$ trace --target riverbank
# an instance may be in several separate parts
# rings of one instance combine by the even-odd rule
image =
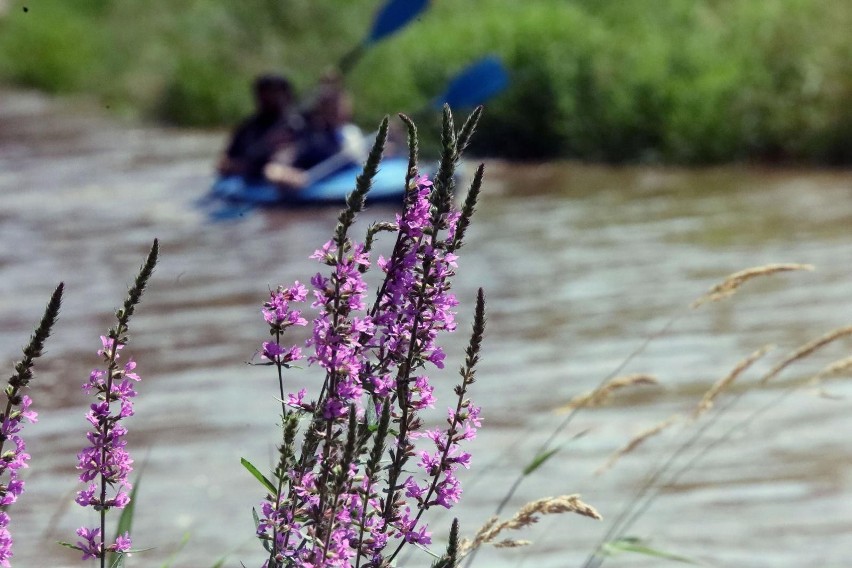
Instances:
[[[651,0],[641,2],[470,0],[464,3],[438,2],[397,35],[370,49],[348,80],[357,101],[357,120],[370,129],[385,112],[415,111],[440,92],[451,75],[484,53],[498,53],[512,71],[511,89],[490,103],[475,148],[481,154],[527,159],[560,157],[609,162],[717,163],[747,160],[793,163],[843,164],[852,162],[852,106],[852,44],[847,33],[852,27],[852,4],[786,0],[768,0],[764,2]],[[132,3],[74,0],[43,0],[36,4],[10,0],[0,21],[0,81],[34,87],[52,93],[90,92],[115,112],[140,115],[173,125],[230,125],[251,107],[246,85],[254,74],[271,69],[286,70],[304,92],[367,32],[373,13],[361,4],[319,1],[229,3],[222,0],[193,4],[177,12],[168,0]]]

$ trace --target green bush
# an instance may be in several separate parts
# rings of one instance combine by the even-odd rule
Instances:
[[[96,90],[100,69],[99,55],[104,51],[103,37],[96,30],[90,13],[80,13],[69,4],[59,0],[46,0],[24,12],[20,7],[16,7],[19,11],[7,15],[5,21],[0,19],[0,77],[18,84],[54,93],[64,93],[82,90]]]
[[[244,79],[228,68],[211,66],[206,61],[196,58],[182,58],[178,63],[159,100],[156,116],[167,122],[198,126],[237,121],[242,116],[251,111],[250,101],[246,96],[246,87]]]
[[[852,97],[852,4],[791,0],[646,0],[631,2],[611,0],[467,0],[463,3],[435,0],[429,10],[398,34],[371,48],[347,79],[356,100],[357,120],[371,127],[388,108],[417,114],[441,91],[452,74],[486,53],[499,54],[511,71],[511,87],[488,105],[476,151],[519,158],[567,157],[609,161],[665,161],[701,163],[748,159],[851,162],[848,140],[852,109],[846,102]],[[27,13],[13,8],[0,22],[0,79],[58,92],[89,91],[114,103],[134,106],[150,116],[178,124],[230,124],[250,106],[248,86],[255,73],[285,70],[303,91],[308,91],[322,72],[330,67],[368,31],[374,6],[342,0],[248,0],[238,3],[215,0],[175,5],[167,0],[110,3],[85,0],[43,0]]]

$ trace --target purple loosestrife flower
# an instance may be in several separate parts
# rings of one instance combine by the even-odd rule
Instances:
[[[448,110],[445,114],[445,154],[434,182],[425,176],[416,177],[416,148],[413,125],[409,120],[411,147],[409,190],[397,222],[371,225],[363,244],[347,236],[378,166],[388,121],[383,122],[377,141],[353,192],[339,217],[333,238],[310,256],[328,268],[310,279],[316,313],[306,346],[312,349],[307,362],[324,370],[325,379],[309,400],[307,389],[281,396],[283,440],[273,482],[264,481],[268,493],[260,508],[257,532],[269,554],[264,568],[303,567],[377,568],[390,566],[404,544],[430,545],[431,535],[422,513],[436,504],[449,508],[460,500],[461,486],[455,474],[459,467],[469,467],[471,455],[461,448],[462,442],[474,438],[479,411],[466,397],[484,326],[484,297],[477,298],[477,317],[464,380],[455,390],[459,402],[450,411],[448,429],[424,430],[420,414],[437,403],[437,390],[427,374],[432,369],[444,369],[445,353],[436,342],[442,332],[454,332],[457,301],[449,288],[457,266],[456,252],[473,211],[481,175],[480,169],[462,212],[451,209],[452,167],[478,119],[478,110],[456,136]],[[281,332],[301,318],[290,315],[289,300],[268,303],[263,313],[275,340],[264,343],[261,358],[281,371],[297,348],[281,346]],[[395,230],[397,237],[389,256],[379,255],[374,263],[384,275],[370,306],[364,274],[373,266],[370,253],[376,233]],[[300,455],[295,452],[299,417],[307,413],[306,430],[301,438]]]
[[[380,258],[378,264],[386,275],[385,294],[379,297],[374,318],[378,329],[374,343],[377,351],[379,378],[372,380],[370,384],[384,386],[382,378],[389,373],[397,376],[393,395],[399,407],[394,419],[401,424],[392,471],[401,471],[408,457],[412,454],[420,425],[416,412],[434,405],[434,389],[427,375],[413,372],[429,363],[440,369],[444,366],[444,352],[435,344],[440,331],[451,332],[456,329],[454,308],[458,303],[454,295],[449,292],[451,279],[457,266],[457,256],[439,245],[438,226],[433,226],[432,193],[435,189],[431,181],[422,176],[417,181],[405,211],[396,217],[400,236],[390,259]],[[396,534],[411,542],[412,534],[418,543],[428,536],[424,526],[415,527],[420,517],[419,513],[415,518],[402,517]],[[382,515],[387,518],[399,517],[399,507],[391,504],[397,499],[387,499]],[[439,222],[454,227],[459,217],[458,212],[448,211]],[[410,499],[415,496],[412,479],[403,483]],[[389,483],[397,487],[398,481],[393,473]],[[418,502],[418,507],[427,507],[426,503]]]
[[[270,300],[264,304],[262,311],[265,320],[271,327],[274,330],[282,331],[292,325],[296,325],[303,326],[307,325],[307,321],[301,316],[301,312],[297,310],[291,310],[289,306],[291,302],[304,302],[307,296],[307,289],[297,281],[289,288],[279,287],[276,291],[270,292]]]
[[[103,542],[100,537],[101,531],[99,528],[89,529],[84,527],[77,529],[76,533],[82,540],[77,540],[77,548],[83,552],[83,560],[103,557],[103,552],[102,548]],[[131,549],[131,541],[127,532],[117,537],[115,544],[108,546],[107,551],[126,553]]]
[[[78,540],[77,545],[83,553],[82,559],[85,560],[92,558],[100,558],[102,554],[100,538],[100,529],[89,529],[82,527],[76,530],[76,534],[84,540]]]
[[[0,426],[0,439],[11,442],[14,447],[3,452],[0,458],[0,505],[3,509],[0,513],[0,566],[5,568],[11,566],[12,549],[13,540],[8,528],[10,518],[5,509],[10,505],[16,502],[24,490],[24,483],[19,476],[19,470],[28,467],[27,463],[31,457],[26,452],[26,445],[24,441],[18,434],[22,429],[21,420],[25,418],[32,423],[37,421],[37,414],[28,409],[31,404],[31,399],[25,395],[20,397],[20,409],[10,411],[4,417]]]
[[[433,388],[426,375],[410,372],[428,363],[443,368],[444,352],[434,344],[439,331],[453,331],[455,327],[453,308],[458,303],[448,291],[456,256],[436,249],[427,230],[431,221],[429,199],[432,183],[424,176],[417,181],[417,197],[398,219],[402,244],[391,261],[380,260],[380,265],[387,275],[386,293],[379,301],[374,317],[366,312],[363,271],[371,265],[363,244],[346,242],[341,246],[330,240],[311,257],[333,268],[329,277],[319,273],[311,279],[315,299],[312,306],[319,310],[308,345],[315,349],[309,361],[326,369],[328,380],[322,407],[322,417],[327,423],[327,436],[340,430],[352,407],[361,412],[365,393],[396,399],[395,420],[401,421],[403,414],[412,441],[419,425],[415,413],[434,404]],[[409,543],[428,544],[431,540],[428,529],[407,505],[393,528],[387,525],[384,502],[378,496],[376,479],[364,478],[366,502],[355,488],[339,492],[334,499],[332,520],[327,527],[322,555],[326,566],[350,566],[349,560],[354,557],[351,542],[365,542],[362,552],[373,558],[379,558],[387,542],[386,532]],[[313,516],[318,524],[326,517],[320,492],[324,489],[315,476],[302,475],[302,483],[294,485],[293,492],[303,506],[289,513]],[[436,502],[457,502],[460,491],[448,460],[444,478],[437,488]],[[314,458],[317,464],[341,458],[327,443]],[[281,543],[305,547],[305,534]],[[352,479],[363,473],[359,465],[347,464]],[[296,553],[281,549],[281,559]],[[414,500],[420,509],[432,503]],[[278,353],[266,346],[264,351],[273,357]],[[377,362],[371,365],[368,357],[372,350]],[[431,474],[436,477],[443,471],[437,466]],[[272,524],[268,514],[264,529]],[[314,554],[309,553],[305,560],[314,560]],[[304,395],[289,397],[301,401]],[[397,455],[407,451],[400,446]]]
[[[292,308],[292,304],[304,302],[307,297],[307,289],[297,281],[290,287],[279,287],[270,293],[270,299],[263,304],[262,315],[274,340],[263,342],[260,352],[261,359],[276,367],[277,371],[282,412],[282,423],[288,423],[288,406],[295,410],[302,411],[312,406],[304,401],[305,391],[301,391],[296,395],[291,394],[285,398],[283,370],[303,357],[301,350],[298,346],[285,347],[281,345],[282,332],[293,326],[307,326],[307,320],[302,317],[300,310]],[[286,542],[292,539],[300,542],[303,537],[300,523],[295,521],[283,491],[283,480],[293,475],[289,470],[287,460],[282,458],[275,473],[279,483],[274,494],[269,494],[261,504],[256,532],[258,536],[273,544],[269,545],[269,551],[284,551]],[[284,561],[284,554],[277,553],[271,555],[274,561],[279,563]],[[292,441],[286,443],[281,447],[288,448],[292,445]]]
[[[117,323],[105,336],[101,336],[101,348],[96,351],[105,365],[105,369],[95,368],[82,388],[85,393],[96,397],[85,416],[91,428],[86,435],[88,443],[78,454],[77,468],[80,472],[79,480],[87,486],[78,492],[75,500],[81,507],[91,507],[98,512],[100,522],[98,527],[82,527],[76,531],[80,538],[75,545],[65,544],[82,552],[84,560],[94,558],[99,559],[101,568],[105,568],[108,553],[124,554],[130,551],[131,539],[127,532],[117,536],[115,542],[106,545],[106,512],[114,508],[123,509],[130,501],[129,491],[132,487],[129,478],[133,462],[126,448],[126,429],[121,422],[134,414],[132,399],[137,395],[133,385],[141,379],[135,371],[136,365],[132,358],[122,365],[119,361],[120,353],[128,341],[128,325],[157,261],[159,244],[156,239],[121,308],[116,311]]]
[[[11,534],[8,529],[8,525],[10,520],[9,516],[4,512],[0,512],[0,566],[7,568],[11,567],[10,561],[13,555],[12,550],[13,540]]]
[[[380,258],[380,266],[387,276],[384,296],[380,297],[373,316],[367,313],[364,299],[367,288],[362,275],[371,264],[363,244],[346,241],[342,247],[330,240],[310,257],[332,268],[330,276],[318,273],[310,280],[315,292],[312,307],[319,310],[308,345],[315,349],[308,361],[324,368],[328,376],[321,416],[328,423],[327,436],[342,430],[350,408],[355,408],[363,416],[364,394],[396,400],[393,414],[398,422],[405,418],[411,440],[418,438],[416,412],[434,405],[434,389],[426,375],[411,372],[429,363],[443,369],[444,351],[434,343],[440,331],[455,331],[453,308],[458,305],[447,284],[456,266],[456,256],[433,246],[429,198],[432,184],[425,176],[417,179],[416,198],[397,220],[401,236],[396,255],[389,260]],[[357,487],[339,493],[333,506],[335,514],[326,531],[325,561],[328,566],[349,566],[352,539],[339,536],[357,534],[366,555],[378,559],[390,535],[410,543],[427,544],[432,541],[427,527],[410,507],[390,526],[384,517],[387,500],[379,498],[378,480],[364,476],[360,496]],[[328,515],[323,510],[322,485],[315,476],[303,475],[302,483],[293,485],[293,493],[301,505],[283,517],[313,516],[318,524]],[[460,486],[452,473],[458,464],[449,459],[429,474],[434,477],[445,476],[432,490],[426,481],[422,493],[438,493],[430,502],[414,498],[413,506],[422,509],[439,502],[448,508],[460,497]],[[262,510],[269,513],[261,522],[260,534],[282,518],[280,507],[273,511],[267,502]],[[327,445],[313,457],[318,465],[341,457]],[[300,533],[282,541],[282,545],[305,547],[306,535]],[[351,479],[365,474],[360,465],[349,464]],[[278,355],[278,350],[265,344],[264,351],[269,359]],[[290,403],[302,404],[304,393],[289,396]],[[280,559],[296,553],[280,549]],[[399,449],[397,456],[409,450]]]
[[[10,517],[7,511],[9,506],[17,501],[22,494],[25,486],[20,476],[20,469],[27,468],[30,455],[26,453],[26,443],[20,435],[23,427],[23,418],[34,424],[37,420],[37,413],[30,409],[32,401],[29,396],[21,394],[21,390],[28,386],[33,377],[32,369],[36,358],[42,355],[45,342],[58,317],[64,285],[60,284],[55,290],[40,322],[23,351],[25,357],[14,365],[15,373],[9,378],[7,387],[3,391],[7,398],[5,408],[0,415],[0,567],[7,568],[11,566],[13,538],[9,529]]]
[[[471,457],[469,453],[462,451],[458,442],[475,439],[476,429],[482,424],[479,417],[480,409],[467,402],[463,403],[464,409],[460,411],[450,408],[448,414],[449,429],[445,431],[438,429],[427,430],[421,437],[430,439],[435,444],[435,451],[420,451],[418,465],[432,482],[419,485],[411,475],[405,482],[407,496],[415,498],[421,508],[439,505],[449,509],[460,500],[462,490],[455,473],[459,466],[469,469]]]
[[[291,309],[291,303],[304,302],[307,296],[307,289],[297,281],[289,288],[279,287],[270,293],[270,299],[263,305],[262,312],[264,319],[269,326],[269,333],[275,340],[263,342],[260,352],[262,360],[267,361],[278,368],[279,392],[283,401],[284,397],[283,380],[282,370],[289,367],[291,363],[298,361],[302,358],[301,350],[298,346],[285,347],[281,345],[281,334],[291,326],[307,326],[307,320],[302,317],[300,310]],[[282,412],[286,414],[286,409],[282,402]]]
[[[25,418],[31,423],[37,422],[37,413],[28,409],[32,402],[29,396],[23,395],[20,399],[19,408],[11,410],[8,415],[3,417],[0,427],[0,437],[5,443],[8,439],[15,447],[4,452],[0,458],[0,480],[7,471],[10,478],[0,486],[0,506],[4,507],[16,502],[24,488],[24,483],[19,477],[19,470],[28,467],[27,463],[31,456],[25,452],[26,445],[23,439],[18,435],[22,428],[21,420]]]
[[[133,461],[126,449],[125,435],[128,431],[119,421],[133,415],[133,399],[137,394],[131,384],[140,380],[139,376],[133,372],[136,364],[131,360],[125,365],[118,365],[119,351],[125,346],[111,337],[101,336],[102,348],[98,352],[107,366],[107,370],[95,369],[82,387],[87,394],[96,393],[99,402],[92,403],[86,417],[92,428],[86,435],[89,444],[78,455],[79,480],[87,485],[86,489],[79,491],[75,500],[81,507],[92,507],[98,511],[125,507],[129,502],[128,492],[132,487],[128,477],[132,469]],[[78,529],[78,535],[87,540],[78,542],[85,558],[101,558],[104,552],[101,528],[84,528]],[[130,536],[126,534],[106,549],[114,551],[125,551],[130,549]]]

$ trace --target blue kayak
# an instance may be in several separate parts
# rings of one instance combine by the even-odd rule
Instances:
[[[344,202],[346,198],[355,188],[356,178],[362,171],[361,167],[352,166],[339,171],[298,190],[285,190],[274,184],[266,182],[248,182],[240,176],[220,177],[213,185],[211,189],[212,196],[229,202],[262,207],[287,206],[319,204],[339,204]],[[405,189],[405,181],[408,169],[408,158],[388,158],[382,161],[367,198],[369,202],[401,202]]]

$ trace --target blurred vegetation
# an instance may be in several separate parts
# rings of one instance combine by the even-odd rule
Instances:
[[[489,104],[476,149],[482,153],[519,158],[573,157],[588,160],[705,163],[747,159],[852,164],[852,3],[815,0],[519,0],[433,0],[431,8],[403,31],[372,48],[347,79],[356,100],[357,119],[369,128],[388,112],[418,110],[442,91],[451,75],[484,54],[499,53],[512,72],[512,87]],[[109,105],[175,124],[201,126],[231,123],[250,110],[249,81],[256,73],[274,70],[287,72],[304,92],[368,31],[378,1],[324,0],[156,0],[111,2],[107,0],[15,0],[0,21],[0,80],[60,93],[93,92]]]

